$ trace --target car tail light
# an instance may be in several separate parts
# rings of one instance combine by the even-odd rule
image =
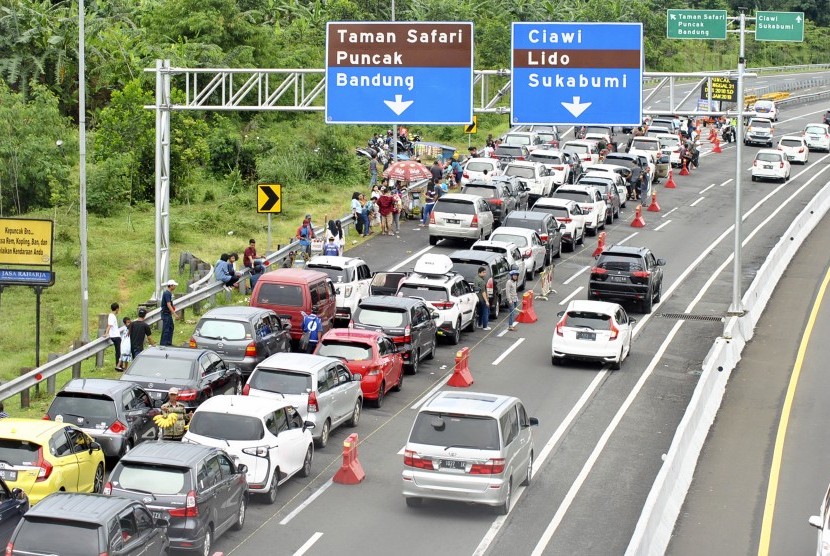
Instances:
[[[194,389],[184,389],[179,391],[178,400],[183,402],[188,401],[194,401],[197,399],[199,391]]]
[[[492,276],[487,282],[486,285],[487,292],[489,297],[493,295],[493,286],[494,284]]]
[[[583,157],[582,160],[586,161],[590,161],[591,159],[591,157],[589,156],[585,156],[587,157]]]
[[[353,287],[352,285],[346,285],[344,289],[344,293],[345,297],[349,297],[352,295]]]
[[[187,493],[185,508],[170,509],[168,513],[169,513],[171,517],[199,517],[199,511],[196,502],[196,492],[192,490]]]
[[[562,318],[557,324],[555,328],[556,334],[559,336],[563,336],[563,330],[567,323],[567,314],[565,314]]]
[[[433,210],[431,213],[430,211],[430,216],[429,223],[431,224],[435,224],[435,214]]]
[[[491,154],[490,158],[497,159],[499,159],[499,156],[497,154],[493,153],[494,154]]]
[[[36,466],[39,467],[37,478],[35,482],[39,482],[47,480],[50,476],[53,470],[52,464],[47,461],[43,458],[43,447],[38,448]]]
[[[14,548],[13,542],[9,542],[6,547],[5,552],[5,556],[13,556]]]
[[[242,390],[242,395],[246,395],[245,396],[249,395],[250,391],[250,386],[249,384],[245,384]]]
[[[467,171],[465,171],[462,173],[462,177],[465,179],[469,179],[469,175]]]
[[[606,275],[608,274],[608,270],[604,268],[595,266],[591,268],[590,273],[593,275]]]
[[[428,457],[422,457],[417,452],[410,450],[404,450],[404,465],[407,466],[416,468],[433,470],[434,468],[432,459]]]
[[[640,278],[649,278],[649,277],[651,273],[648,271],[635,271],[631,273],[632,278],[633,277]]]
[[[403,336],[392,337],[393,343],[401,343],[405,344],[407,343],[411,343],[411,327],[406,325]]]
[[[548,240],[548,234],[540,234],[540,238],[542,242],[547,242]]]
[[[753,166],[757,166],[758,162],[759,161],[755,160],[753,162]]]
[[[565,169],[565,167],[563,166],[553,166],[553,169],[559,171],[561,171]]]
[[[618,338],[619,330],[615,325],[613,321],[611,321],[610,326],[610,340],[615,340]]]
[[[382,367],[378,366],[374,366],[376,367],[371,367],[368,371],[366,376],[374,376],[381,375],[382,373]]]
[[[489,200],[490,204],[498,205],[502,205],[503,204],[503,200],[501,199],[491,199]]]
[[[520,156],[516,158],[516,160],[523,161],[525,160],[525,157],[524,156]]]
[[[268,446],[258,446],[254,447],[250,447],[241,449],[243,453],[257,457],[266,458],[270,455]]]
[[[42,418],[42,420],[51,420],[50,416],[47,414],[45,414]]]
[[[563,223],[571,223],[573,219],[569,218],[557,218],[557,221]]]
[[[246,346],[245,355],[245,357],[256,357],[257,355],[257,350],[256,345],[253,341]]]
[[[477,463],[472,465],[469,472],[471,474],[499,474],[503,472],[505,468],[505,460],[502,458],[493,458],[482,464]]]
[[[594,207],[590,205],[588,206],[581,206],[582,209],[587,213],[593,212]]]
[[[780,168],[784,168],[784,162],[782,162],[784,161],[780,162]]]
[[[441,309],[443,310],[450,309],[454,306],[454,302],[450,301],[445,301],[441,302],[433,302],[432,305],[437,309]]]
[[[108,429],[108,432],[115,434],[121,434],[127,431],[127,427],[122,423],[116,419]]]
[[[103,489],[102,494],[109,496],[112,492],[112,483],[108,481],[105,485]]]
[[[189,340],[189,348],[197,348],[197,344],[194,338],[192,336]]]
[[[314,413],[318,412],[319,406],[318,408],[318,403],[317,399],[316,392],[313,391],[308,393],[308,400],[307,411],[310,413]]]
[[[478,219],[477,215],[473,215],[470,225],[473,228],[477,228],[478,226]]]

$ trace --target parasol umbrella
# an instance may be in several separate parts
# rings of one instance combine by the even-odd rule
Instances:
[[[422,179],[428,179],[432,177],[430,170],[422,164],[415,161],[408,160],[406,161],[400,161],[393,163],[383,172],[383,176],[391,180],[410,182]]]

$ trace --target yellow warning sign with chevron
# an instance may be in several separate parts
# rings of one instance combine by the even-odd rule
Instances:
[[[257,213],[281,213],[282,200],[281,184],[261,184],[257,185]]]
[[[464,133],[467,134],[476,134],[477,132],[477,116],[473,114],[473,119],[471,123],[464,126]]]

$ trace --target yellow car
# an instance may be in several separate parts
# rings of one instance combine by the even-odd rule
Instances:
[[[104,454],[100,445],[74,425],[60,422],[30,419],[5,418],[0,420],[0,475],[11,489],[17,487],[26,492],[31,504],[35,504],[45,497],[56,491],[101,493],[104,481]]]

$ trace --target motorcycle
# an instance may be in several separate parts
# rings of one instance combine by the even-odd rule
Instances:
[[[724,142],[730,143],[735,141],[735,131],[733,127],[729,124],[724,124],[721,129],[721,136]]]

